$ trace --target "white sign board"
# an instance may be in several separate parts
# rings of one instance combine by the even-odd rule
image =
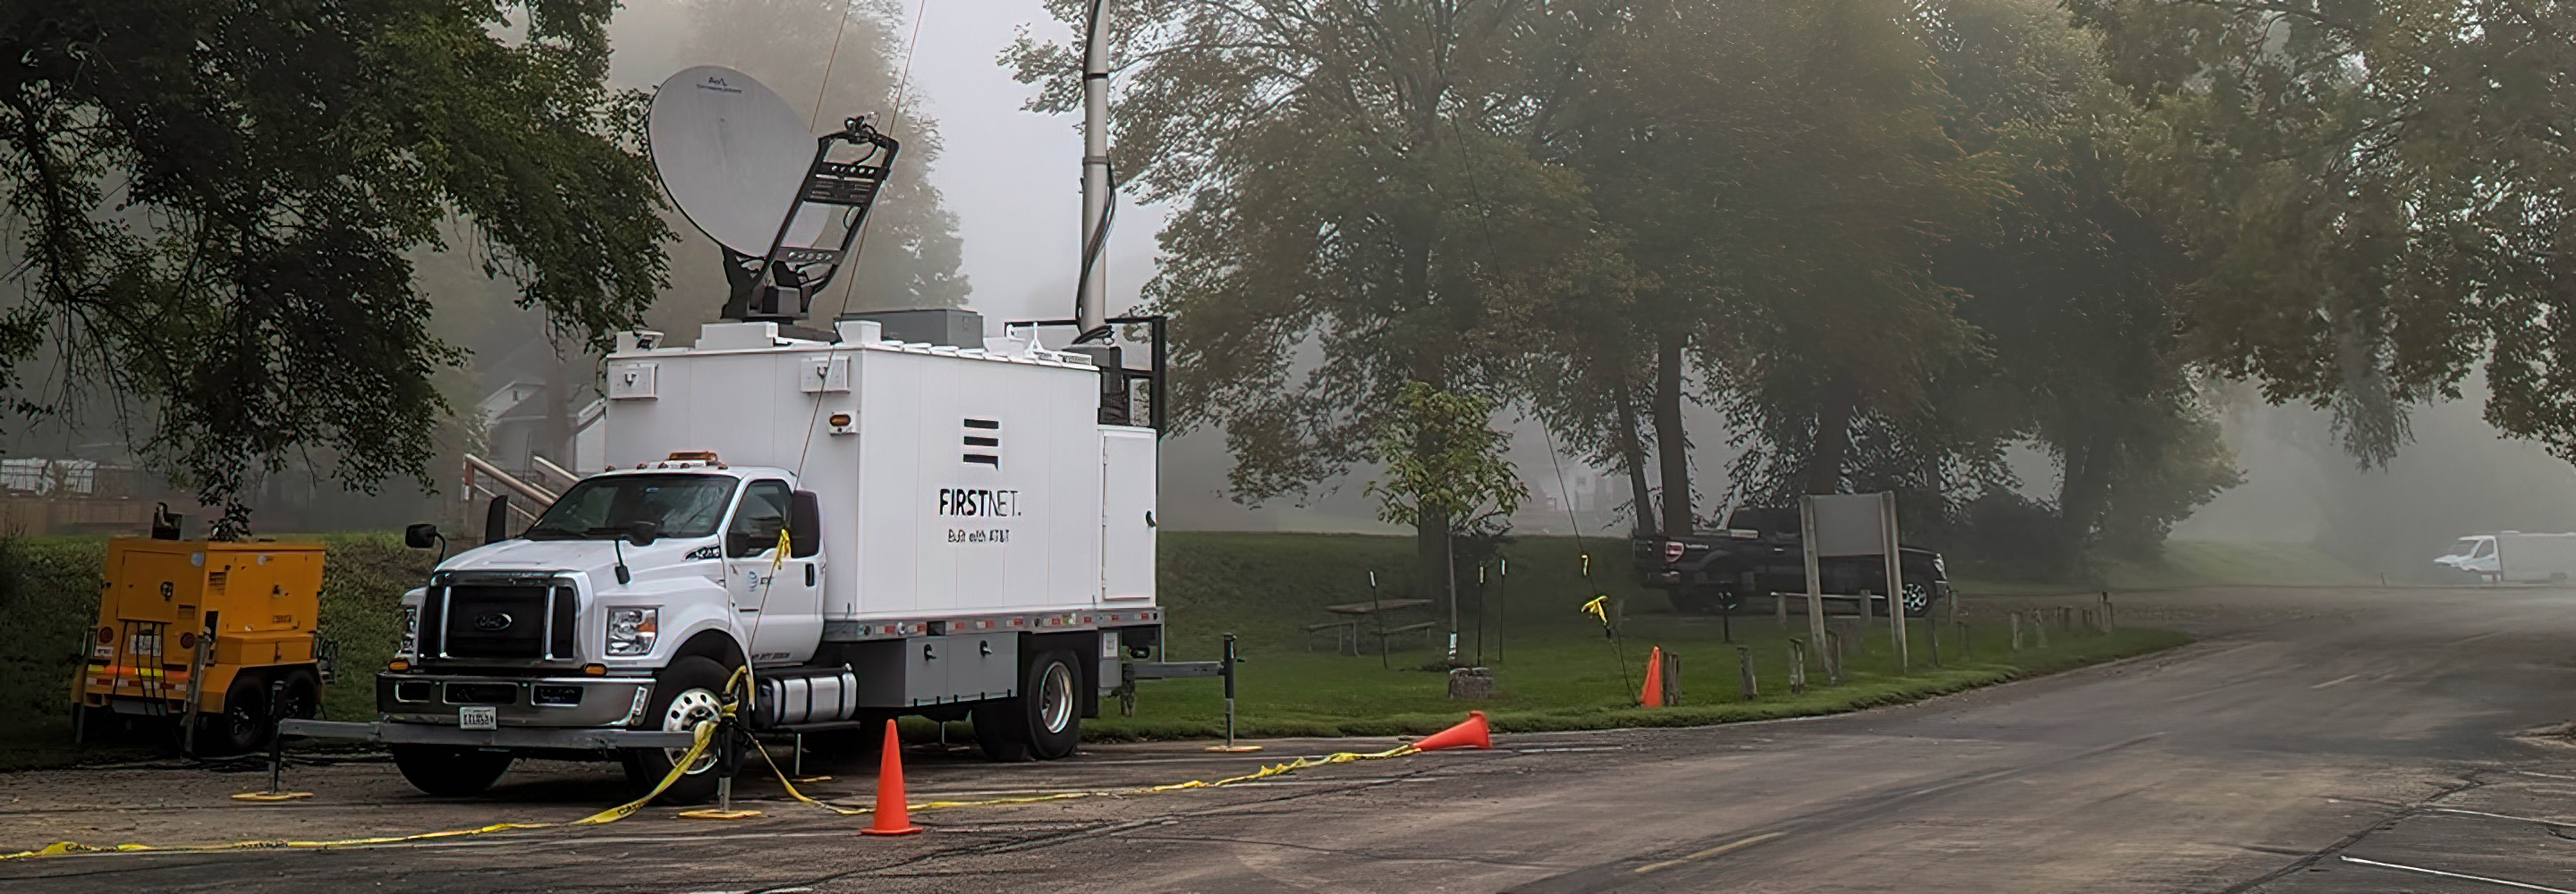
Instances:
[[[1802,535],[1811,631],[1819,644],[1825,641],[1820,558],[1873,555],[1883,558],[1885,591],[1876,595],[1886,598],[1891,640],[1901,672],[1910,662],[1901,590],[1901,578],[1894,492],[1802,497]],[[1870,609],[1866,597],[1861,604],[1864,617]]]
[[[1815,537],[1813,548],[1816,556],[1829,557],[1882,554],[1893,539],[1892,522],[1887,507],[1891,495],[1882,493],[1821,495],[1807,497]]]

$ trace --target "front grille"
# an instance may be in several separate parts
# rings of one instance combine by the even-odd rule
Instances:
[[[449,683],[444,686],[445,702],[449,704],[466,705],[511,705],[517,703],[518,685],[509,683]]]
[[[443,654],[450,657],[527,659],[544,658],[548,650],[549,590],[546,586],[506,586],[470,585],[445,588],[446,623],[442,632]]]

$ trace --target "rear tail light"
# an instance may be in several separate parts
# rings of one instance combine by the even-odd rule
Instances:
[[[1683,556],[1685,549],[1685,544],[1679,541],[1666,541],[1663,550],[1665,561],[1670,562],[1677,561]]]
[[[112,628],[102,627],[98,633],[98,642],[101,644],[113,644],[115,637],[115,633]]]

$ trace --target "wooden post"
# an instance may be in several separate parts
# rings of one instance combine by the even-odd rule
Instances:
[[[2044,649],[2048,647],[2048,623],[2033,624],[2036,640],[2036,647]]]
[[[1817,644],[1830,646],[1822,603],[1821,576],[1817,557],[1813,502],[1811,497],[1802,496],[1800,500],[1803,569],[1805,576],[1807,599],[1807,609],[1811,638]],[[1839,671],[1835,670],[1837,659],[1829,659],[1828,668],[1836,682],[1839,682]],[[1836,651],[1828,647],[1827,654],[1832,655]]]
[[[2012,651],[2019,651],[2023,646],[2022,613],[2018,611],[2009,612],[2010,628],[2010,647]]]
[[[1802,695],[1806,689],[1806,660],[1807,645],[1804,640],[1791,637],[1788,641],[1789,655],[1788,688],[1791,695]]]
[[[1907,634],[1907,619],[1903,601],[1904,590],[1901,571],[1900,548],[1898,543],[1896,495],[1893,490],[1881,492],[1881,521],[1885,582],[1889,606],[1890,627],[1897,672],[1901,675],[1910,671],[1910,645]]]
[[[1664,695],[1664,705],[1669,706],[1677,706],[1682,704],[1682,661],[1677,653],[1666,651],[1663,655],[1663,672],[1661,681]]]
[[[1973,654],[1970,643],[1968,622],[1960,621],[1956,623],[1959,639],[1959,659],[1964,663],[1973,662]]]
[[[1738,651],[1743,700],[1749,703],[1758,699],[1758,688],[1751,648],[1739,646]]]
[[[1866,636],[1874,618],[1873,594],[1868,588],[1863,588],[1857,600],[1859,617],[1858,631],[1854,637],[1857,653],[1865,657],[1868,653]]]
[[[1824,643],[1823,656],[1829,684],[1840,686],[1844,681],[1841,655],[1842,647],[1839,631],[1826,630],[1822,642]]]

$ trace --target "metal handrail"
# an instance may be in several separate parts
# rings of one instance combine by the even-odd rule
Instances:
[[[541,506],[550,505],[558,498],[556,493],[521,480],[505,472],[488,461],[467,453],[462,459],[469,470],[488,476],[519,494],[537,502]]]
[[[532,466],[538,471],[557,479],[566,486],[578,482],[582,476],[565,469],[542,456],[530,456]]]

